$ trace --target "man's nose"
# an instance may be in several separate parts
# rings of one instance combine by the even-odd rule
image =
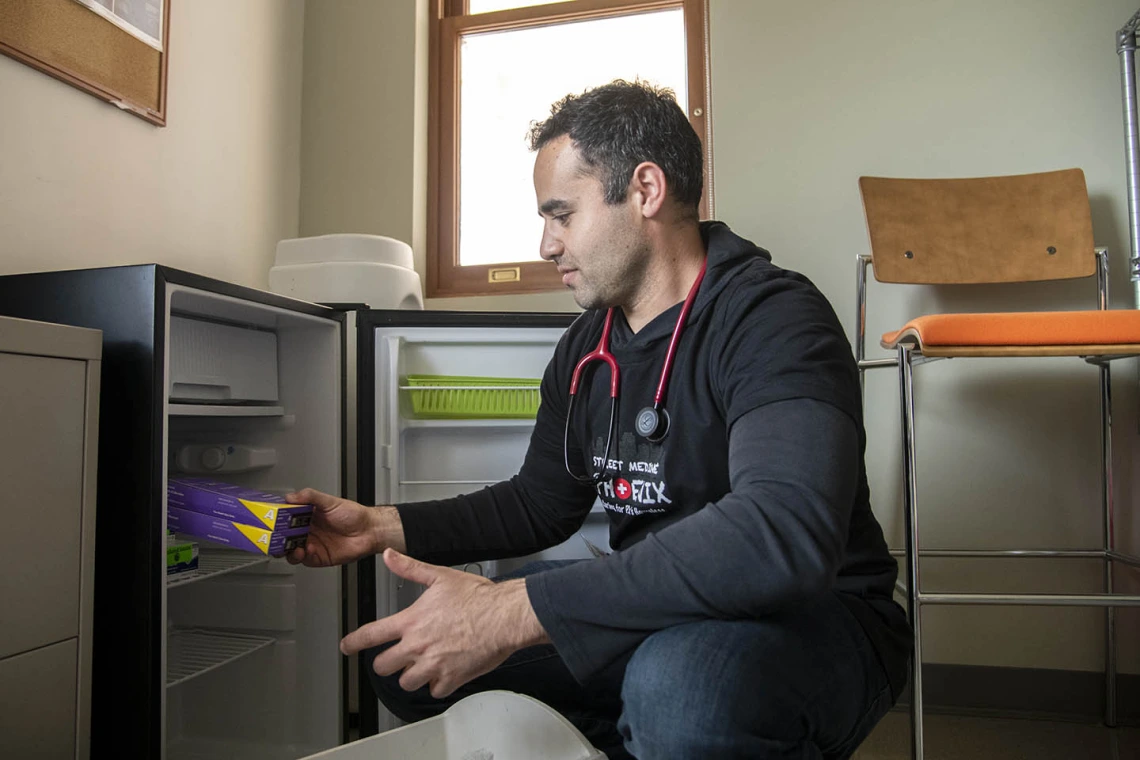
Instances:
[[[561,241],[544,229],[540,245],[539,253],[541,258],[548,261],[552,260],[553,258],[562,254],[564,249]]]

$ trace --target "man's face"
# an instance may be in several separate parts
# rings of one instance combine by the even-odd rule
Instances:
[[[540,247],[541,258],[555,263],[565,285],[571,289],[578,305],[586,309],[625,305],[639,286],[649,257],[649,249],[641,229],[641,216],[631,197],[616,205],[606,205],[601,181],[591,172],[568,136],[564,135],[550,142],[539,151],[534,167],[534,181],[539,214],[544,218],[544,229]]]

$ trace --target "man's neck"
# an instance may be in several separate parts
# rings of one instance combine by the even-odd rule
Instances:
[[[633,333],[637,333],[656,317],[677,303],[684,301],[697,277],[707,255],[698,225],[686,225],[683,229],[674,231],[656,250],[642,280],[642,286],[622,308],[627,321]]]

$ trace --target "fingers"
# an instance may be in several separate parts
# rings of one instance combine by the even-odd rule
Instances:
[[[313,489],[305,488],[298,492],[285,494],[285,500],[289,503],[294,504],[307,503],[307,500],[317,493]]]
[[[386,565],[391,571],[402,578],[430,587],[447,569],[421,562],[405,555],[393,549],[389,548],[383,552],[383,558]]]
[[[429,691],[433,698],[437,699],[441,699],[451,695],[461,684],[457,684],[450,681],[441,680],[432,681]]]
[[[393,645],[376,656],[373,661],[373,669],[379,676],[388,676],[400,671],[416,662],[414,657],[400,641]]]
[[[374,659],[372,665],[374,672],[381,676],[390,676],[402,670],[404,671],[398,681],[402,689],[406,691],[415,691],[432,680],[431,669],[422,663],[417,663],[416,658],[399,643],[378,654]]]
[[[397,614],[365,625],[347,635],[341,640],[340,649],[343,655],[352,655],[368,648],[399,639],[401,635],[402,612]]]
[[[414,663],[406,669],[399,679],[399,683],[402,689],[409,692],[414,691],[429,683],[432,679],[432,674],[428,667]],[[432,692],[432,696],[435,697],[435,689],[433,683]]]
[[[327,556],[327,553],[323,556],[312,550],[307,550],[302,561],[306,567],[317,568],[322,568],[331,566],[334,564],[331,558]]]
[[[290,565],[302,564],[307,567],[319,568],[328,566],[332,564],[331,554],[322,545],[318,537],[310,533],[305,546],[298,546],[284,557]]]
[[[329,509],[335,506],[340,500],[339,498],[310,488],[305,488],[298,492],[285,495],[286,501],[292,504],[311,504],[318,508],[325,509]]]
[[[438,672],[438,667],[428,666],[424,660],[417,660],[398,643],[376,656],[373,661],[373,669],[379,676],[389,676],[403,670],[398,682],[403,690],[410,692],[429,684],[432,697],[439,699],[450,695],[459,685],[450,678]]]

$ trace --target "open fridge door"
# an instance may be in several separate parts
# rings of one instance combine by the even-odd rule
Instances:
[[[379,505],[439,499],[470,492],[514,476],[523,462],[533,429],[539,381],[563,333],[575,317],[571,314],[370,311],[358,313],[358,492],[363,502]],[[422,588],[393,576],[377,559],[358,562],[358,615],[362,623],[390,615],[414,602]],[[582,538],[577,536],[536,556],[470,564],[462,569],[492,578],[535,559],[587,558],[592,556]],[[372,692],[367,673],[370,663],[360,662],[359,667],[361,737],[397,727],[400,722],[382,707]],[[581,530],[593,544],[606,547],[609,538],[601,511],[592,514]],[[531,387],[515,387],[516,383],[528,381]]]

